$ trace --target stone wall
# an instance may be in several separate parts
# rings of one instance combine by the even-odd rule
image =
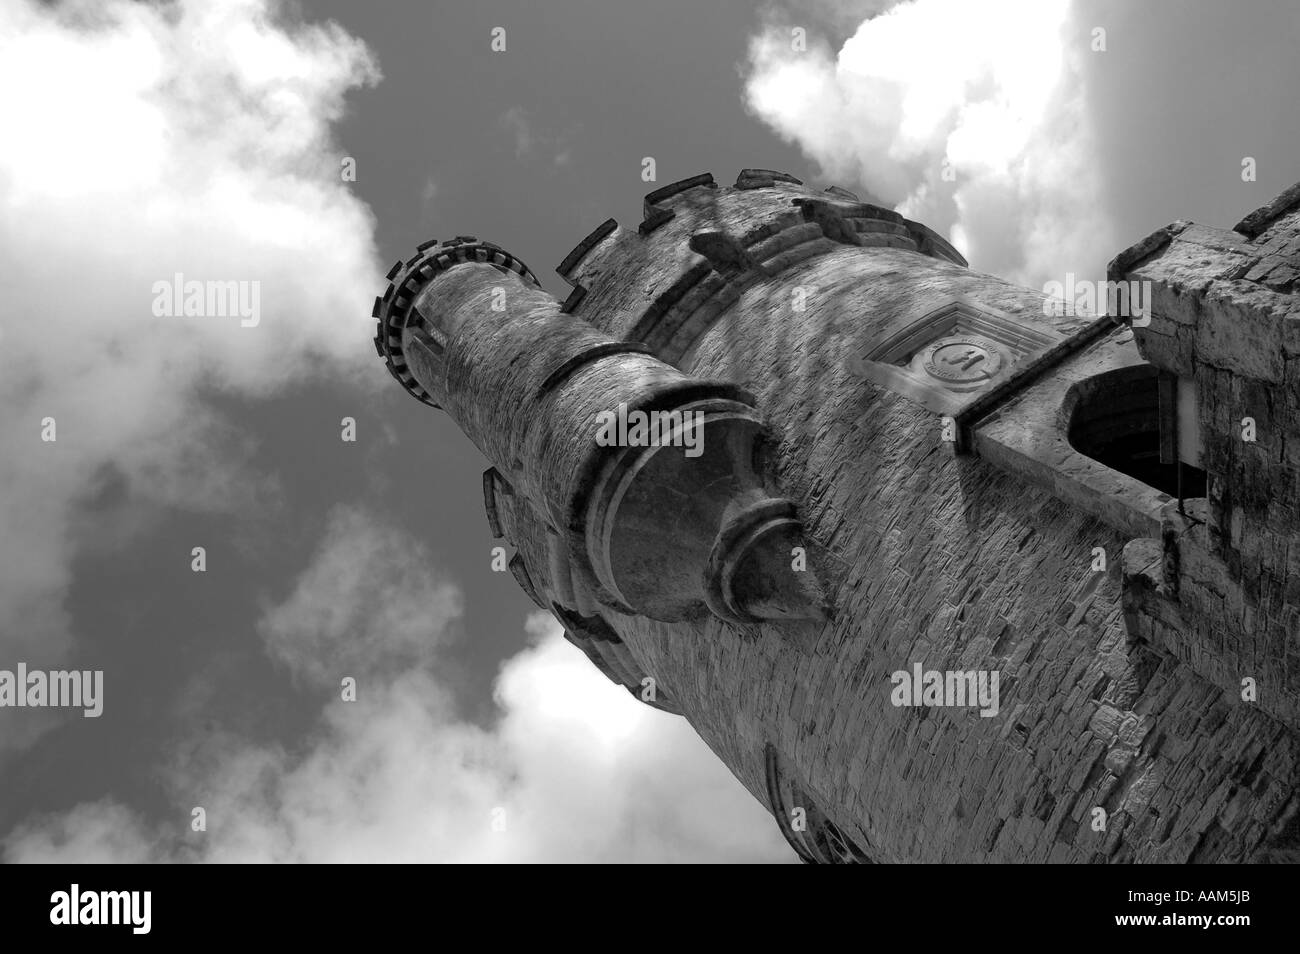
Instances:
[[[562,310],[614,339],[642,343],[688,377],[730,382],[752,393],[772,435],[763,464],[804,522],[813,573],[829,599],[831,620],[737,623],[706,613],[669,623],[601,605],[583,607],[555,527],[535,466],[554,474],[547,445],[522,435],[529,415],[555,415],[555,403],[503,399],[512,382],[458,376],[447,403],[469,419],[513,490],[488,509],[517,536],[516,576],[540,605],[555,608],[575,642],[618,643],[626,659],[592,658],[613,679],[648,674],[755,797],[770,803],[772,764],[868,857],[881,861],[1234,861],[1291,844],[1300,780],[1296,732],[1261,708],[1224,691],[1224,674],[1180,650],[1169,619],[1143,610],[1143,600],[1166,599],[1166,542],[1132,536],[1131,526],[1154,527],[1149,506],[1131,523],[1122,480],[1079,491],[1079,481],[1039,460],[1030,468],[956,452],[939,414],[896,390],[853,372],[853,357],[873,353],[887,336],[956,301],[1044,322],[1073,341],[1082,322],[1042,317],[1042,294],[967,270],[959,256],[931,231],[837,189],[819,193],[782,174],[747,169],[731,190],[702,175],[652,192],[638,229],[602,223],[560,268],[575,289]],[[971,708],[897,707],[891,703],[891,672],[925,669],[993,671],[1000,675],[999,712],[987,719]],[[1287,547],[1297,538],[1291,504],[1250,498],[1239,486],[1226,513],[1240,514],[1237,580],[1251,567],[1290,565],[1243,542],[1270,507]],[[1181,604],[1200,627],[1206,619],[1186,530],[1170,534],[1183,558]],[[587,379],[570,426],[580,434],[597,396],[619,394],[627,383],[611,363],[610,379]],[[1220,465],[1283,473],[1281,444],[1237,453]],[[462,342],[485,368],[501,364],[507,377],[534,374],[499,356],[517,342]],[[1069,361],[1041,372],[1055,402],[1068,392]],[[1042,431],[1069,426],[1058,407],[1026,424]],[[1154,325],[1174,354],[1189,333]],[[1273,364],[1271,385],[1287,381],[1290,360]],[[1276,389],[1264,403],[1276,415],[1289,399]],[[1247,366],[1224,362],[1223,373],[1250,379]],[[1231,515],[1219,521],[1221,539],[1234,541]],[[1236,355],[1238,338],[1225,331],[1222,348]],[[1097,547],[1110,559],[1097,569]]]
[[[1253,688],[1260,708],[1300,730],[1300,304],[1294,296],[1300,265],[1300,188],[1294,188],[1227,231],[1182,222],[1172,223],[1112,262],[1112,278],[1151,282],[1154,308],[1150,327],[1136,329],[1139,347],[1152,364],[1194,383],[1209,493],[1186,517],[1171,512],[1165,521],[1163,570],[1153,585],[1136,591],[1130,601],[1142,633],[1197,668],[1234,696]]]
[[[942,441],[935,416],[845,371],[843,356],[868,347],[886,321],[924,313],[955,291],[1000,308],[1036,309],[1038,295],[900,250],[840,248],[804,261],[748,289],[698,344],[691,371],[742,381],[783,438],[780,457],[785,490],[800,502],[806,524],[841,569],[831,583],[836,622],[816,632],[762,625],[745,632],[711,621],[695,631],[619,619],[636,651],[678,689],[684,714],[757,796],[762,794],[762,743],[770,741],[797,766],[821,808],[880,860],[1203,860],[1246,857],[1294,812],[1296,738],[1256,710],[1236,705],[1176,661],[1130,643],[1121,613],[1117,575],[1092,571],[1092,549],[1101,545],[1115,562],[1126,539],[1120,532],[978,459],[956,457]],[[970,710],[893,708],[888,674],[916,662],[935,669],[997,669],[1003,679],[999,717],[984,720]],[[788,308],[795,285],[823,290],[800,316]],[[666,229],[699,227],[681,201]],[[706,224],[714,228],[721,202],[708,195],[700,202]],[[1092,807],[1109,814],[1106,832],[1092,831]],[[642,287],[637,275],[622,275],[625,287]]]

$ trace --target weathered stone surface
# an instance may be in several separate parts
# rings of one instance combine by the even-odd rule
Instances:
[[[1043,317],[1043,294],[970,271],[922,227],[837,189],[820,193],[766,170],[745,170],[732,190],[696,176],[647,197],[652,230],[602,229],[565,261],[565,278],[586,292],[564,316],[552,298],[499,270],[457,265],[427,286],[428,309],[460,329],[413,371],[419,388],[438,399],[495,463],[493,523],[519,549],[521,586],[560,617],[595,664],[624,686],[649,676],[740,780],[775,812],[774,789],[815,801],[819,819],[877,861],[1238,862],[1293,847],[1300,794],[1300,478],[1300,361],[1290,273],[1298,246],[1288,199],[1250,218],[1234,233],[1177,222],[1115,258],[1111,279],[1153,282],[1151,326],[1088,334],[1081,319]],[[739,455],[798,512],[814,584],[831,610],[828,620],[732,619],[713,611],[671,619],[621,606],[581,568],[602,541],[580,531],[584,511],[563,503],[602,483],[589,466],[591,416],[613,400],[695,384],[749,391],[767,431]],[[1006,359],[1011,382],[969,420],[971,453],[957,453],[942,421],[914,391],[854,373],[860,358],[954,303],[1038,323],[1064,344],[1058,359],[1019,379],[1025,355]],[[1070,433],[1082,406],[1108,392],[1119,406],[1152,383],[1156,367],[1194,381],[1210,499],[1184,503],[1077,450]],[[758,502],[740,498],[721,515],[695,506],[709,481],[690,491],[683,471],[681,501],[661,507],[662,526],[640,525],[638,567],[672,580],[713,528]],[[895,706],[890,674],[923,668],[999,674],[997,715],[969,707]],[[592,347],[598,356],[537,398],[549,372]],[[982,361],[1001,345],[959,338],[953,362]],[[512,290],[508,316],[490,316],[487,294],[504,280]],[[629,337],[652,347],[657,357],[600,350]],[[1098,806],[1111,821],[1101,833],[1090,822]],[[1243,697],[1242,677],[1257,680],[1258,698]],[[1255,441],[1242,441],[1243,417],[1254,419]],[[767,561],[758,578],[783,572]]]
[[[1270,228],[1277,220],[1300,204],[1300,183],[1297,183],[1274,199],[1271,203],[1254,211],[1241,220],[1234,228],[1235,231],[1254,239]]]

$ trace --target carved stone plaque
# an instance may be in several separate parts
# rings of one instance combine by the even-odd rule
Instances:
[[[939,338],[916,353],[911,365],[913,370],[951,390],[963,391],[981,388],[997,375],[1007,361],[1007,355],[1001,346],[988,338],[972,335],[956,335]]]

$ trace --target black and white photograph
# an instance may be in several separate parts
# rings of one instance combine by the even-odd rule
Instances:
[[[246,877],[221,866],[337,866],[341,885],[366,880],[357,865],[728,864],[1002,865],[1016,884],[1067,877],[1085,891],[1092,866],[1172,865],[1120,878],[1091,912],[1112,936],[1162,925],[1205,930],[1229,945],[1251,935],[1250,893],[1233,871],[1300,861],[1300,4],[1285,0],[0,0],[0,858],[52,883],[19,920],[89,938],[149,934],[167,906],[144,890],[203,867],[218,886]],[[1180,871],[1228,864],[1205,891]]]

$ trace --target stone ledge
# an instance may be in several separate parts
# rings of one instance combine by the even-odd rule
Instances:
[[[1296,183],[1278,196],[1270,203],[1255,210],[1246,216],[1234,227],[1234,231],[1254,239],[1267,230],[1271,224],[1291,210],[1300,206],[1300,183]]]

